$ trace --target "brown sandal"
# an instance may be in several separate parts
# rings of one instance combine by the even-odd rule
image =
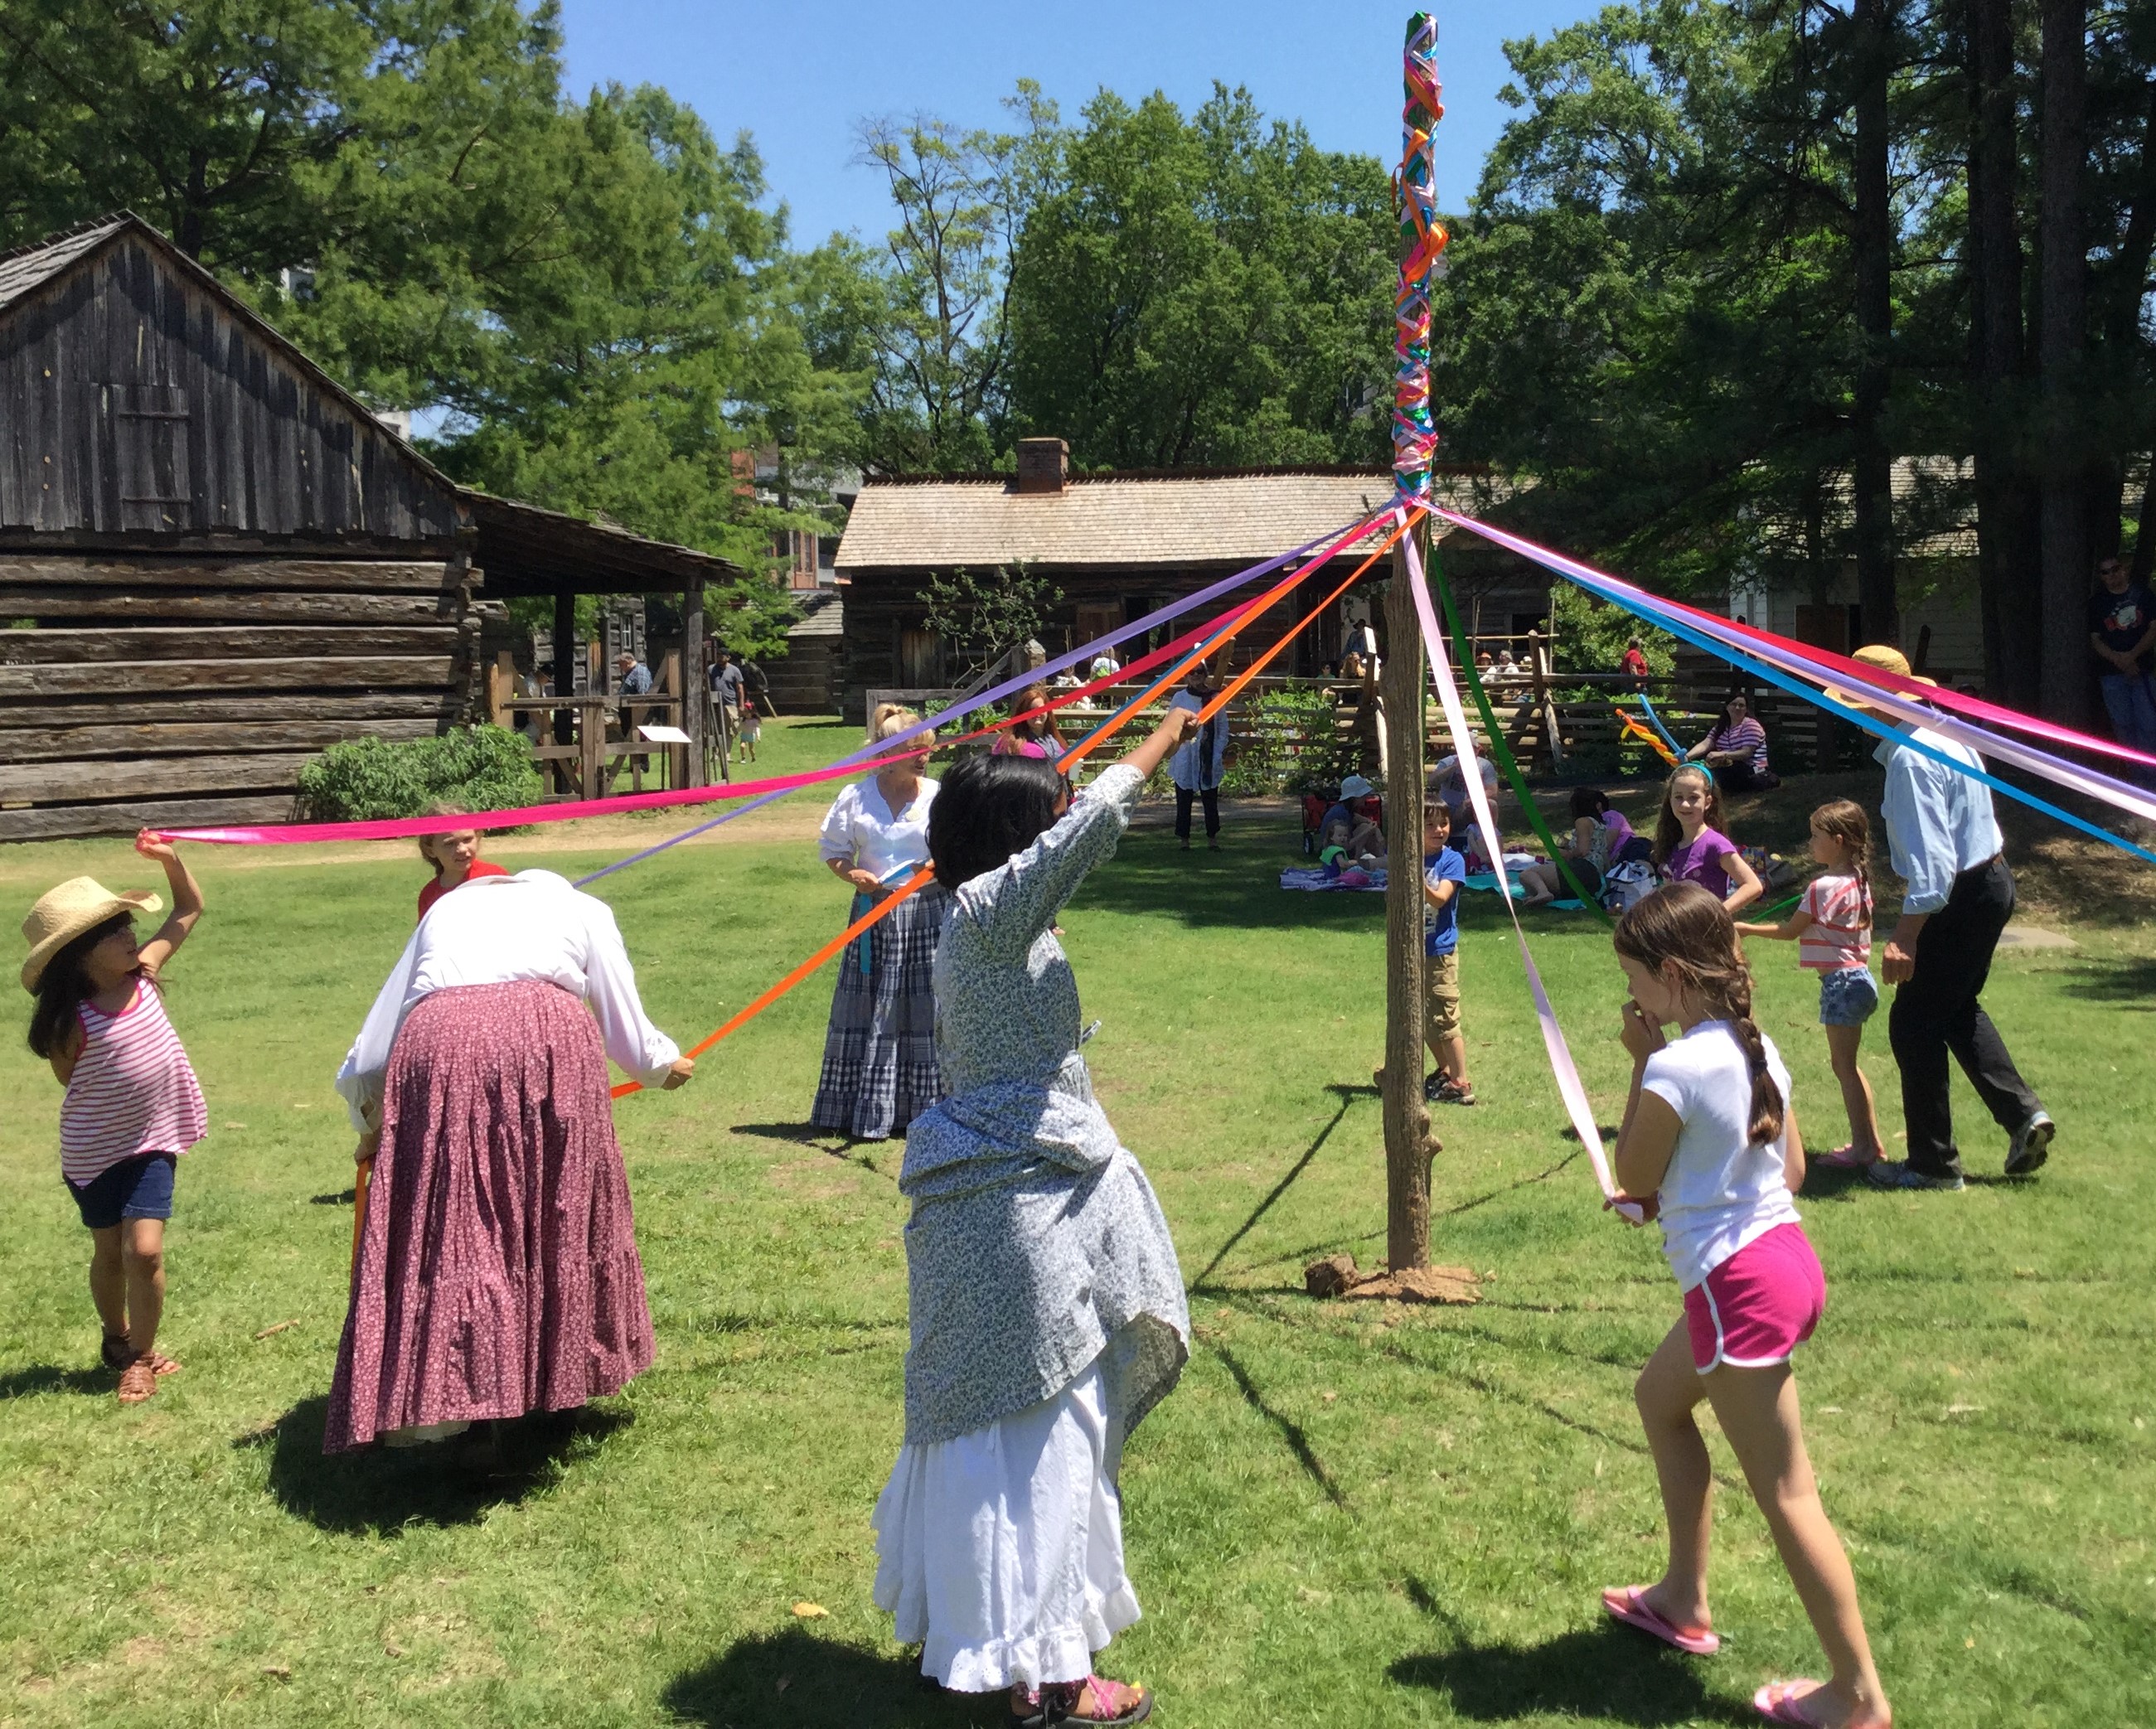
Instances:
[[[121,1372],[117,1391],[118,1401],[123,1403],[139,1403],[147,1400],[156,1393],[156,1374],[146,1357],[136,1357]]]
[[[176,1360],[153,1350],[141,1353],[140,1360],[147,1363],[155,1375],[160,1377],[178,1372],[182,1366]]]
[[[116,1372],[123,1370],[134,1360],[136,1354],[126,1332],[117,1334],[103,1334],[100,1354],[105,1368]]]

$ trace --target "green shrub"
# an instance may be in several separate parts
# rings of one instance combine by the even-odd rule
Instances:
[[[1332,695],[1324,689],[1289,689],[1269,691],[1258,697],[1251,710],[1250,735],[1224,780],[1224,790],[1232,796],[1300,795],[1319,788],[1337,786],[1340,778],[1353,770],[1353,746],[1339,738]]]
[[[368,738],[333,745],[301,771],[297,803],[304,819],[316,821],[377,820],[424,815],[436,800],[448,800],[473,812],[510,808],[536,803],[543,789],[525,735],[508,729],[484,726],[456,729],[437,737],[398,742]]]

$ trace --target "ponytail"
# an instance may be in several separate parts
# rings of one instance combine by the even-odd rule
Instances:
[[[1873,897],[1868,868],[1871,839],[1869,818],[1862,807],[1851,800],[1837,799],[1823,803],[1812,813],[1810,823],[1842,844],[1850,857],[1851,871],[1859,885],[1861,917],[1868,929],[1874,915]]]
[[[1764,1039],[1753,1015],[1753,983],[1732,917],[1721,900],[1694,882],[1676,882],[1656,890],[1636,902],[1619,921],[1613,941],[1618,953],[1658,973],[1669,965],[1676,967],[1682,987],[1712,1018],[1730,1021],[1745,1052],[1752,1085],[1748,1118],[1748,1145],[1768,1145],[1779,1141],[1786,1122],[1786,1102],[1768,1068]]]
[[[1785,1102],[1768,1069],[1763,1038],[1752,1014],[1752,983],[1748,971],[1742,971],[1726,989],[1724,1003],[1717,1006],[1727,1008],[1726,1018],[1734,1024],[1745,1052],[1753,1087],[1748,1119],[1748,1145],[1770,1146],[1780,1141],[1785,1122]]]

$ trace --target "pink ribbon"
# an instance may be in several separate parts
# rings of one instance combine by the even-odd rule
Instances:
[[[1589,1157],[1599,1188],[1620,1215],[1637,1224],[1644,1220],[1644,1210],[1635,1202],[1616,1200],[1617,1191],[1590,1103],[1521,923],[1508,876],[1499,858],[1496,882],[1513,923],[1523,970],[1530,987],[1548,1059],[1571,1123]],[[1417,538],[1411,533],[1404,539],[1409,587],[1429,658],[1430,675],[1447,722],[1453,752],[1462,762],[1473,761],[1473,741],[1427,587]],[[1502,844],[1480,775],[1471,773],[1463,777],[1477,823],[1493,847],[1502,853]]]
[[[314,823],[168,829],[161,831],[167,839],[233,844],[266,844],[400,839],[435,835],[459,824],[477,829],[501,829],[613,814],[629,811],[685,806],[784,792],[859,772],[861,764],[848,762],[765,780],[486,811],[459,817],[440,816]]]

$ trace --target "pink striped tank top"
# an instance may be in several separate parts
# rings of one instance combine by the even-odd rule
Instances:
[[[183,1153],[207,1132],[206,1106],[196,1077],[155,987],[139,980],[129,1005],[116,1014],[108,1014],[85,1001],[79,1010],[85,1039],[61,1106],[60,1127],[63,1174],[70,1183],[85,1183],[110,1167],[145,1152]]]

